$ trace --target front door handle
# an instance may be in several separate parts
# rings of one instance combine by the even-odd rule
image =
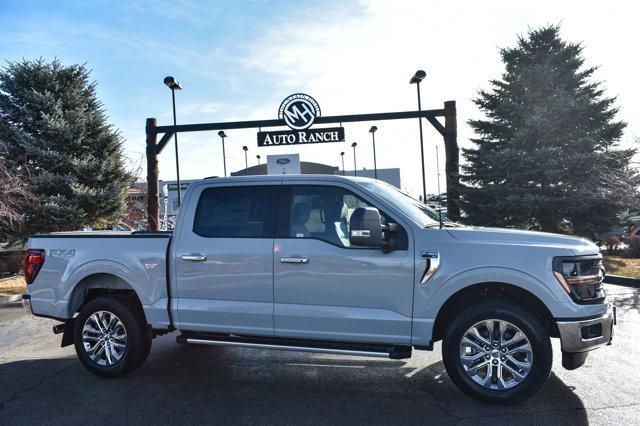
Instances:
[[[281,263],[288,263],[301,264],[305,264],[309,263],[309,259],[308,258],[296,257],[283,257],[280,259]]]
[[[207,256],[200,254],[190,254],[188,255],[182,255],[181,258],[182,260],[196,262],[202,262],[207,260]]]

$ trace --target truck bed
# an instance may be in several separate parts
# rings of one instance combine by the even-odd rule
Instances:
[[[56,232],[44,234],[38,234],[31,237],[31,239],[40,238],[90,238],[94,237],[103,238],[129,238],[133,237],[148,238],[160,237],[165,238],[172,235],[173,231],[93,231],[68,231],[64,232]]]
[[[29,239],[27,248],[44,250],[45,258],[42,268],[29,288],[32,309],[34,314],[63,320],[72,318],[85,292],[91,289],[112,287],[135,290],[144,308],[149,323],[158,328],[166,328],[169,323],[168,303],[169,297],[167,274],[167,253],[172,236],[172,232],[151,232],[83,231],[81,232],[64,232],[36,235]]]

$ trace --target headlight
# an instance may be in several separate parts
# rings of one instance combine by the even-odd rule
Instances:
[[[602,285],[605,273],[601,257],[560,257],[554,258],[553,265],[553,269],[555,277],[575,302],[584,304],[591,303],[599,303],[604,300],[605,294]]]

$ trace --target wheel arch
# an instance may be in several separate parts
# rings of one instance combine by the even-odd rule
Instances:
[[[528,290],[513,284],[502,282],[482,282],[465,287],[450,295],[437,313],[434,324],[432,342],[442,339],[451,320],[461,311],[483,301],[502,301],[516,304],[531,313],[539,321],[550,337],[558,337],[559,333],[553,316],[542,300],[537,296]]]
[[[96,297],[113,294],[119,294],[124,295],[133,300],[142,314],[145,315],[140,299],[135,289],[128,280],[112,272],[95,272],[85,276],[78,280],[73,289],[70,296],[68,306],[68,317],[72,318],[75,313],[79,311],[84,304]]]

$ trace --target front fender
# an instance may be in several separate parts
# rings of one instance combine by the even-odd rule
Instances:
[[[435,318],[440,308],[452,295],[465,288],[476,284],[491,283],[501,283],[513,285],[531,293],[545,304],[551,313],[555,315],[553,307],[558,304],[562,306],[565,301],[558,299],[557,292],[552,290],[549,286],[539,279],[522,271],[504,267],[477,267],[456,274],[433,284],[429,281],[424,285],[420,285],[416,293],[424,295],[426,303],[413,312],[420,312],[420,316],[427,318]],[[557,284],[559,289],[561,285]]]
[[[448,299],[460,290],[477,284],[492,283],[500,283],[509,284],[520,288],[530,293],[544,303],[554,317],[570,316],[575,314],[567,302],[559,298],[557,292],[538,278],[519,270],[503,267],[490,266],[473,268],[449,276],[443,271],[439,271],[425,284],[415,283],[413,335],[412,340],[416,345],[431,341],[433,328],[438,312]]]

